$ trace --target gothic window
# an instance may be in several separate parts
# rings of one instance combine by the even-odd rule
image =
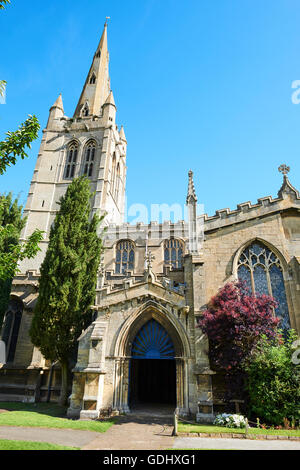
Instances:
[[[251,292],[261,294],[271,295],[278,302],[278,306],[275,311],[276,316],[282,320],[278,326],[286,332],[290,327],[289,314],[284,283],[283,272],[281,263],[276,254],[271,251],[268,247],[259,242],[254,242],[243,251],[238,262],[238,275],[239,279],[245,281],[247,286]]]
[[[76,166],[78,153],[78,146],[77,142],[73,142],[68,146],[66,165],[65,174],[65,178],[73,178],[75,173]]]
[[[6,348],[6,361],[10,363],[14,361],[15,354],[20,326],[22,317],[23,307],[22,303],[18,300],[10,300],[9,306],[4,318],[2,330],[1,340],[5,342]]]
[[[132,241],[128,240],[123,240],[118,243],[116,249],[116,261],[115,272],[119,274],[126,274],[127,271],[133,271],[134,267],[134,259],[135,255],[134,250],[134,245]]]
[[[95,159],[96,145],[94,141],[90,141],[87,145],[85,149],[84,158],[84,165],[83,174],[87,176],[87,177],[91,177],[93,172],[94,163]]]
[[[96,82],[96,77],[95,73],[93,73],[90,79],[90,84],[95,84]]]
[[[182,266],[182,259],[184,252],[184,245],[182,241],[177,239],[171,238],[173,239],[166,240],[164,244],[164,262],[166,266],[170,266],[173,268],[181,268]]]
[[[101,53],[100,49],[96,54],[96,58],[100,58],[101,54]]]

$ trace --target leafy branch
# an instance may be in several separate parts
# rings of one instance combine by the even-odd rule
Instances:
[[[17,156],[19,156],[23,159],[29,155],[25,151],[25,147],[31,148],[31,142],[36,139],[37,139],[40,126],[39,122],[36,116],[29,115],[28,119],[23,123],[19,127],[17,131],[13,132],[8,131],[6,134],[6,139],[0,143],[0,175],[4,173],[8,166],[15,165],[17,160]]]
[[[5,7],[5,5],[10,4],[10,0],[0,0],[0,9],[4,9]]]
[[[32,258],[40,251],[39,244],[43,238],[43,231],[36,229],[24,243],[15,244],[11,244],[8,248],[9,249],[2,252],[0,250],[0,280],[5,281],[5,280],[13,278],[18,270],[17,266],[18,262],[23,260],[27,258]],[[0,245],[4,244],[4,241],[11,238],[15,236],[16,228],[11,224],[9,224],[4,227],[0,227]]]

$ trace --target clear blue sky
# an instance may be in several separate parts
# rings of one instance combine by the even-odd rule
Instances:
[[[300,79],[300,0],[87,0],[52,0],[48,2],[37,0],[12,0],[12,4],[0,13],[1,62],[0,77],[8,82],[7,105],[0,105],[0,140],[7,130],[13,130],[30,114],[36,113],[43,129],[46,125],[49,108],[62,91],[66,116],[72,116],[101,34],[106,15],[111,17],[108,31],[111,83],[117,106],[117,122],[124,125],[128,143],[128,175],[127,186],[128,204],[137,203],[185,203],[188,170],[193,169],[198,198],[209,215],[224,207],[234,208],[239,203],[269,195],[276,197],[282,178],[277,169],[282,162],[291,166],[290,181],[300,190],[300,106],[292,103],[292,82]],[[33,145],[29,160],[20,162],[0,178],[0,192],[12,191],[25,202],[39,147],[39,141]]]

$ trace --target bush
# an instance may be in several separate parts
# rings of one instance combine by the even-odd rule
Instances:
[[[249,405],[252,416],[257,416],[264,422],[270,425],[282,425],[286,419],[292,421],[300,419],[300,365],[295,363],[292,359],[294,351],[293,343],[297,337],[295,332],[291,330],[285,343],[279,337],[277,344],[271,343],[264,337],[260,342],[255,353],[250,359],[245,368],[247,375],[247,387],[249,395]]]
[[[224,426],[230,428],[245,428],[246,424],[246,421],[244,416],[237,414],[228,414],[224,413],[216,416],[215,421],[214,419],[214,424],[220,426]]]

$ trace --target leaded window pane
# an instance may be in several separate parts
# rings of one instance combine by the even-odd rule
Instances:
[[[253,275],[254,275],[255,288],[255,292],[258,294],[263,295],[261,294],[269,295],[269,291],[268,286],[266,273],[265,269],[261,266],[260,265],[256,265]]]
[[[251,275],[250,271],[245,265],[241,265],[238,270],[238,276],[241,281],[245,281],[246,285],[250,292],[252,290],[251,279]]]
[[[281,319],[280,328],[286,330],[290,329],[290,322],[287,302],[285,290],[284,285],[284,281],[282,272],[278,266],[272,265],[270,269],[270,277],[273,296],[278,303],[278,307],[276,309],[276,315]]]

